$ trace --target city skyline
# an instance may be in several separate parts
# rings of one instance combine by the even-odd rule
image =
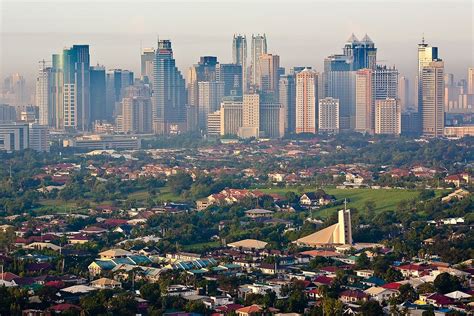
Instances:
[[[298,1],[298,14],[286,11],[287,4],[278,2],[270,8],[267,1],[257,1],[252,10],[239,8],[236,1],[221,3],[210,1],[202,2],[198,5],[183,2],[173,3],[166,2],[152,3],[144,1],[136,3],[144,9],[137,14],[124,14],[130,6],[122,2],[111,8],[108,2],[88,3],[85,9],[75,1],[67,1],[57,9],[57,23],[61,24],[60,31],[49,22],[41,21],[55,5],[55,1],[30,2],[6,0],[1,5],[2,9],[0,33],[1,53],[0,73],[4,78],[11,73],[19,73],[25,76],[29,87],[34,81],[38,61],[63,47],[75,44],[90,44],[91,66],[99,63],[110,69],[117,68],[128,69],[136,73],[140,71],[140,48],[156,46],[157,37],[173,40],[177,66],[183,73],[200,56],[207,55],[218,56],[220,63],[232,63],[232,35],[237,34],[247,35],[248,42],[248,60],[251,54],[250,41],[252,34],[266,34],[269,52],[281,56],[281,65],[287,68],[302,65],[312,66],[316,71],[321,71],[324,58],[338,51],[352,32],[361,39],[367,33],[376,44],[380,61],[390,66],[394,65],[413,82],[416,71],[416,49],[423,35],[430,44],[440,48],[446,61],[446,73],[453,73],[457,80],[467,77],[467,68],[472,65],[473,48],[471,21],[472,2],[459,0],[455,9],[443,2],[435,2],[427,9],[429,14],[423,14],[418,10],[408,10],[404,15],[403,24],[392,19],[403,9],[392,1],[384,5],[384,9],[372,1],[358,2],[357,6],[348,6],[345,1],[337,1],[330,5],[328,1],[318,1],[313,3]],[[160,21],[154,21],[152,11],[158,8],[165,9],[174,17],[170,27],[169,17],[160,17]],[[322,31],[327,20],[323,15],[325,11],[338,13],[331,15],[332,33]],[[106,7],[108,12],[100,28],[92,30],[91,26],[101,19],[99,12]],[[196,20],[202,10],[212,13],[213,19]],[[262,19],[257,13],[264,9],[271,13],[272,18]],[[36,8],[34,17],[24,8],[29,2]],[[292,18],[298,18],[297,28],[282,22]],[[227,23],[225,16],[228,11],[239,18]],[[67,20],[65,11],[74,9],[75,16]],[[421,9],[425,1],[417,1],[411,6]],[[370,20],[357,18],[363,12],[370,14]],[[212,28],[209,20],[219,23],[220,28]],[[20,14],[24,17],[20,25],[15,17]],[[80,24],[81,16],[89,23]],[[192,11],[196,15],[191,18],[186,18]],[[304,18],[311,13],[311,22]],[[392,10],[389,15],[384,17],[386,10]],[[26,48],[34,44],[35,50]],[[419,26],[422,17],[424,27]],[[261,19],[256,26],[257,16]],[[455,17],[456,23],[449,23]]]

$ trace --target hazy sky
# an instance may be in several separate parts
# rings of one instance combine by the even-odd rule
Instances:
[[[321,71],[324,57],[336,53],[340,53],[345,41],[353,32],[361,39],[367,32],[378,48],[378,60],[389,65],[396,65],[401,73],[413,78],[417,68],[417,46],[424,32],[427,43],[439,47],[441,57],[445,62],[447,71],[455,74],[456,78],[466,77],[467,68],[474,65],[473,20],[474,12],[472,0],[402,0],[396,1],[374,0],[295,0],[279,1],[272,0],[150,1],[138,0],[122,1],[104,0],[88,1],[66,0],[31,1],[17,0],[0,0],[0,79],[14,72],[22,73],[31,83],[38,67],[37,62],[42,59],[50,60],[53,53],[60,52],[63,47],[75,44],[90,44],[91,64],[100,63],[109,68],[126,68],[139,73],[140,47],[155,46],[157,35],[164,39],[171,39],[178,66],[183,73],[203,55],[217,55],[220,62],[231,62],[232,34],[266,33],[269,53],[279,54],[282,66],[310,65]]]

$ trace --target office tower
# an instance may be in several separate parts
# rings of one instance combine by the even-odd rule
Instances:
[[[1,99],[0,101],[14,106],[19,106],[26,105],[28,102],[26,83],[24,77],[18,73],[14,73],[5,78],[3,83]]]
[[[279,103],[260,101],[259,118],[259,127],[260,137],[271,138],[280,138],[284,136],[284,114],[283,107]]]
[[[356,104],[355,130],[359,132],[366,133],[374,133],[375,124],[374,111],[375,102],[374,93],[374,72],[370,69],[361,69],[356,72],[356,98],[355,96]]]
[[[68,49],[63,50],[63,57],[64,95],[64,126],[66,129],[83,131],[89,130],[91,126],[90,115],[90,66],[89,45],[73,45],[73,47]]]
[[[242,73],[242,93],[246,93],[248,88],[248,80],[247,49],[247,44],[246,37],[241,35],[235,35],[234,33],[233,40],[232,52],[233,56],[233,64],[241,65]]]
[[[459,103],[460,99],[462,101],[462,97],[460,98],[463,89],[461,88],[455,83],[453,74],[445,74],[444,81],[444,90],[445,88],[444,100],[445,112],[455,112],[460,110],[463,105]]]
[[[148,84],[139,83],[129,86],[125,90],[125,95],[122,101],[122,131],[126,133],[139,134],[153,133],[152,108],[151,95],[151,91]]]
[[[266,35],[256,34],[258,35],[252,35],[251,52],[251,74],[250,83],[253,88],[257,85],[260,75],[260,69],[258,65],[259,60],[260,56],[267,53],[267,46]]]
[[[422,132],[424,136],[433,137],[439,137],[443,136],[444,128],[444,62],[440,60],[434,60],[422,68],[422,87],[421,94],[422,92],[421,114]]]
[[[220,136],[221,132],[221,113],[220,109],[210,113],[207,117],[207,124],[206,122],[207,128],[207,135],[211,137],[216,137]]]
[[[259,129],[260,123],[260,96],[257,94],[244,94],[243,98],[242,113],[242,127],[239,128],[239,137],[244,138],[258,138],[260,133]]]
[[[279,68],[279,64],[280,60],[278,55],[266,54],[261,54],[258,60],[259,74],[257,81],[256,87],[260,92],[265,102],[278,102]]]
[[[325,58],[324,61],[324,72],[339,71],[352,71],[353,66],[352,62],[352,58],[349,56],[337,54],[333,55],[331,55]]]
[[[107,120],[107,108],[106,95],[107,91],[106,86],[106,74],[105,67],[97,65],[90,68],[90,97],[91,119],[91,123],[100,120]]]
[[[54,126],[55,117],[55,113],[52,100],[53,96],[53,79],[52,68],[47,66],[44,60],[39,63],[39,69],[38,76],[36,80],[36,105],[39,110],[39,124],[49,126]]]
[[[15,121],[17,116],[15,107],[5,104],[0,104],[0,124],[6,123],[10,123]]]
[[[355,129],[355,121],[356,109],[355,95],[356,71],[330,71],[324,73],[324,97],[331,97],[339,100],[340,108],[340,129],[342,130]]]
[[[35,123],[29,123],[29,148],[41,152],[50,152],[50,143],[49,145],[50,136],[48,126],[42,125]]]
[[[243,102],[242,97],[225,97],[221,103],[221,109],[220,107],[221,115],[221,126],[220,130],[221,136],[238,135],[239,130],[242,126],[243,118],[242,119],[243,111]]]
[[[153,65],[155,57],[155,49],[153,48],[144,48],[141,55],[141,77],[144,83],[150,84],[150,86],[152,86],[153,76]]]
[[[339,133],[339,100],[329,97],[319,100],[319,114],[318,127],[320,133]]]
[[[471,68],[468,68],[467,88],[467,94],[474,95],[474,67],[469,67]]]
[[[418,45],[418,85],[417,89],[418,93],[417,102],[418,111],[422,111],[419,109],[422,107],[423,97],[422,93],[423,91],[423,82],[422,84],[423,77],[422,73],[424,67],[428,66],[432,61],[438,59],[438,47],[432,47],[425,43],[424,36],[422,39],[422,43]]]
[[[201,129],[207,129],[207,116],[211,113],[217,111],[220,107],[221,100],[224,96],[224,82],[208,81],[199,81],[198,84],[198,93],[199,97],[198,108],[198,124]]]
[[[237,64],[216,64],[216,81],[224,83],[224,96],[242,96],[242,66]]]
[[[106,76],[106,119],[111,122],[112,122],[117,115],[121,115],[121,102],[125,95],[125,89],[129,86],[133,84],[134,80],[134,73],[128,70],[117,69],[114,69],[107,71]]]
[[[153,110],[154,132],[160,134],[179,133],[185,130],[186,110],[186,96],[185,81],[181,73],[176,66],[171,45],[171,41],[167,40],[159,40],[154,65],[153,98]]]
[[[351,57],[352,63],[352,70],[357,70],[366,68],[375,70],[376,66],[376,54],[377,50],[374,43],[367,34],[364,37],[360,42],[353,33],[346,43],[343,50],[345,56]]]
[[[401,110],[399,100],[392,98],[388,98],[384,100],[376,100],[375,109],[375,133],[379,134],[400,135],[401,131]]]
[[[0,151],[5,151],[10,152],[14,151],[21,150],[28,148],[29,134],[29,125],[25,123],[11,123],[9,124],[0,124]]]
[[[317,133],[317,115],[318,93],[318,73],[312,70],[306,69],[296,74],[296,133]]]
[[[398,87],[399,75],[398,71],[395,67],[391,67],[377,65],[377,66],[374,72],[375,78],[374,85],[374,96],[376,100],[383,100],[387,98],[393,98],[398,99]]]
[[[400,106],[402,113],[406,112],[410,106],[409,101],[410,88],[409,87],[409,82],[408,78],[404,76],[400,76],[399,78],[398,85],[398,93],[400,102]]]
[[[52,54],[52,84],[53,88],[52,95],[52,103],[51,107],[55,113],[54,120],[54,125],[55,129],[60,130],[64,129],[64,87],[63,64],[63,54]]]
[[[295,133],[296,117],[296,90],[295,75],[286,75],[279,78],[279,101],[283,108],[284,116],[284,129],[286,133]]]

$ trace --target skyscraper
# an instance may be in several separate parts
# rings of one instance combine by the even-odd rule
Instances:
[[[421,113],[422,131],[423,135],[430,137],[443,137],[444,129],[444,62],[440,60],[434,60],[422,68],[422,88],[421,92],[423,96],[421,106]]]
[[[159,40],[156,52],[154,65],[153,96],[153,111],[154,131],[160,134],[177,133],[181,132],[185,129],[186,113],[186,99],[185,82],[183,76],[176,66],[171,45],[171,41],[167,40]]]
[[[387,98],[393,98],[398,99],[398,87],[399,75],[398,71],[394,66],[392,67],[377,65],[377,66],[374,72],[375,77],[374,80],[375,87],[374,94],[376,100],[383,100]]]
[[[306,69],[296,74],[296,133],[317,133],[317,115],[318,93],[318,73],[310,69]]]
[[[221,104],[221,136],[232,135],[238,135],[239,130],[242,126],[243,120],[242,116],[243,114],[243,104],[242,97],[228,97],[224,98]]]
[[[64,87],[63,64],[63,54],[52,54],[52,68],[53,88],[52,103],[52,107],[55,113],[54,121],[54,127],[59,130],[64,129]]]
[[[243,98],[242,115],[242,127],[239,128],[239,137],[244,138],[251,138],[253,137],[258,138],[260,133],[259,129],[260,123],[260,96],[257,94],[244,94]]]
[[[198,108],[199,127],[205,130],[207,129],[208,115],[220,109],[220,105],[221,101],[224,96],[224,82],[208,81],[199,81],[198,84],[199,97]]]
[[[241,35],[235,35],[234,33],[233,40],[232,52],[233,60],[233,64],[241,65],[242,73],[242,93],[246,93],[248,86],[248,74],[247,69],[248,71],[247,58],[247,44],[246,37]]]
[[[283,108],[284,116],[284,128],[286,133],[291,133],[295,132],[296,118],[296,90],[295,75],[291,75],[280,76],[279,85],[279,101]]]
[[[467,93],[471,95],[474,95],[474,67],[470,67],[469,69],[468,67],[468,74],[467,83],[468,87],[467,89]]]
[[[28,102],[26,84],[25,78],[19,73],[15,73],[10,75],[6,78],[4,80],[3,88],[1,92],[0,98],[0,102],[4,102],[16,106],[25,106]]]
[[[328,98],[320,99],[319,102],[319,115],[318,124],[319,132],[326,133],[339,133],[339,100],[329,97]]]
[[[284,114],[283,107],[278,103],[261,100],[260,104],[259,113],[259,131],[261,135],[266,138],[280,138],[284,136]]]
[[[68,49],[63,49],[63,65],[64,87],[64,127],[69,129],[85,131],[91,128],[90,114],[90,66],[89,45],[73,45],[73,47]]]
[[[140,134],[145,133],[152,133],[153,129],[152,118],[152,113],[151,92],[148,84],[136,83],[136,84],[129,86],[125,89],[125,95],[122,101],[122,131],[126,133]]]
[[[422,91],[423,93],[423,82],[422,84],[423,77],[422,73],[424,67],[429,65],[431,61],[438,59],[438,47],[432,47],[425,43],[424,36],[422,39],[422,43],[418,45],[418,76],[417,99],[418,112],[422,106],[423,98]]]
[[[52,68],[47,66],[44,60],[39,63],[40,66],[38,76],[36,82],[36,105],[39,110],[39,124],[49,126],[54,126],[55,113],[52,100],[53,95],[53,79]]]
[[[340,128],[342,130],[354,129],[355,127],[356,104],[355,99],[355,85],[356,79],[355,71],[329,71],[324,73],[324,97],[331,97],[339,100]]]
[[[120,69],[113,69],[106,72],[106,100],[107,104],[106,109],[106,119],[111,122],[117,115],[121,115],[122,108],[120,103],[125,95],[125,89],[129,86],[133,84],[134,80],[134,73],[128,70]]]
[[[153,65],[155,57],[155,52],[154,48],[146,48],[142,50],[141,59],[141,77],[143,81],[151,86],[152,86],[153,76]]]
[[[375,133],[377,134],[400,135],[401,131],[401,112],[399,100],[392,98],[388,98],[384,100],[376,100],[375,109]]]
[[[224,83],[224,96],[242,96],[242,66],[237,64],[216,64],[216,81]]]
[[[105,67],[97,65],[90,68],[90,98],[91,118],[91,122],[94,122],[98,120],[106,120],[107,118],[106,85],[106,78]]]
[[[262,95],[266,102],[278,102],[279,74],[279,66],[280,60],[278,55],[266,54],[261,54],[258,60],[259,76],[257,79],[256,86]]]
[[[252,87],[256,86],[260,77],[260,69],[258,65],[259,60],[260,56],[267,53],[267,44],[266,35],[264,34],[262,35],[258,34],[256,35],[252,35],[251,56],[251,74],[250,83]]]
[[[410,104],[409,103],[409,97],[410,91],[409,82],[408,78],[404,76],[400,76],[399,78],[398,85],[398,93],[400,101],[400,106],[402,113],[407,111]]]
[[[350,57],[352,65],[352,70],[364,69],[365,68],[372,69],[376,69],[376,54],[377,50],[374,43],[366,33],[364,37],[360,42],[357,38],[353,33],[347,41],[343,49],[344,55]]]
[[[374,133],[374,118],[374,108],[375,104],[374,89],[374,72],[370,69],[361,69],[356,72],[356,94],[355,98],[356,102],[355,129],[356,131],[364,133]]]

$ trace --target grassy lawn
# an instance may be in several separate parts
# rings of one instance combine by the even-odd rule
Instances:
[[[204,249],[215,248],[219,248],[221,245],[222,244],[218,241],[209,241],[211,242],[198,243],[190,245],[180,245],[180,250],[188,252],[200,252]]]
[[[59,213],[66,212],[74,212],[77,210],[77,206],[76,202],[72,201],[55,200],[47,199],[49,200],[43,200],[40,202],[41,206],[36,209],[40,211],[45,210],[52,210]]]
[[[391,210],[395,210],[397,205],[401,201],[414,199],[419,195],[419,191],[415,190],[391,189],[347,189],[325,188],[324,190],[329,194],[334,195],[337,200],[347,199],[347,208],[356,208],[360,211],[363,210],[366,202],[371,201],[375,202],[375,212],[381,212]],[[325,218],[332,214],[343,206],[336,206],[330,208],[314,211],[313,216]],[[289,191],[297,191],[293,188],[272,188],[270,189],[262,189],[261,191],[268,193],[275,193],[283,195]],[[436,190],[436,195],[440,196],[446,191],[442,190]],[[311,191],[315,189],[309,187],[304,191]]]
[[[165,186],[156,190],[160,192],[152,198],[156,200],[166,201],[181,202],[183,201],[182,197],[171,192],[169,186]],[[147,190],[141,190],[143,191],[138,191],[130,194],[128,197],[130,199],[135,199],[138,201],[146,201],[150,196],[150,195]]]

